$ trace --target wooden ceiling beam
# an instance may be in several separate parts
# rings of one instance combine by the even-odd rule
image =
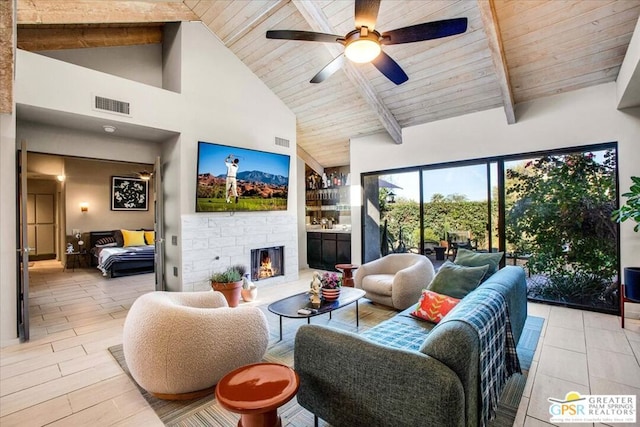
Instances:
[[[226,37],[221,41],[228,47],[230,46],[259,25],[274,14],[289,2],[288,0],[278,0],[275,2],[270,4],[264,9],[252,17],[251,21],[246,25]]]
[[[14,16],[14,1],[0,1],[0,114],[11,114],[13,111],[13,83],[14,79],[13,75],[14,71],[14,37],[15,33]]]
[[[306,151],[298,145],[296,146],[297,156],[302,160],[313,170],[320,175],[322,175],[324,171],[324,167],[313,157]]]
[[[502,96],[504,109],[508,124],[512,124],[516,123],[514,99],[507,66],[505,58],[503,45],[494,4],[494,0],[477,0],[479,9],[488,43],[495,69],[497,80]]]
[[[398,144],[402,144],[402,136],[401,127],[398,122],[389,109],[378,95],[373,87],[363,73],[351,64],[348,59],[344,63],[343,69],[349,79],[359,91],[366,103],[373,111],[383,126],[387,131],[393,140]],[[293,3],[314,31],[332,34],[337,34],[335,30],[322,10],[315,2],[300,0],[292,0]],[[344,48],[337,44],[332,44],[326,43],[325,45],[333,57],[343,54]]]
[[[184,2],[168,1],[105,0],[17,0],[17,19],[18,25],[34,25],[91,24],[110,24],[191,21],[200,20]]]
[[[72,27],[61,25],[52,27],[36,27],[32,26],[18,27],[18,33],[17,48],[30,51],[106,47],[157,44],[162,42],[163,33],[161,25],[147,26],[112,27],[94,26]]]

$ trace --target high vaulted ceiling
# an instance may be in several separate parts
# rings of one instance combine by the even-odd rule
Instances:
[[[333,44],[265,39],[266,30],[307,30],[343,35],[354,29],[354,2],[349,0],[195,0],[146,2],[103,0],[18,0],[18,23],[22,31],[44,24],[54,25],[67,24],[66,32],[77,35],[77,25],[83,23],[115,25],[136,28],[141,38],[153,38],[152,29],[140,29],[141,24],[194,19],[201,19],[297,116],[297,145],[324,167],[348,164],[350,138],[386,130],[397,143],[401,143],[401,128],[499,107],[504,109],[506,123],[517,122],[517,105],[522,102],[615,80],[640,13],[640,0],[420,0],[414,1],[382,0],[375,29],[384,31],[435,20],[468,17],[468,32],[451,37],[408,44],[383,46],[383,50],[401,66],[410,79],[397,87],[370,64],[354,64],[347,61],[342,69],[320,84],[310,84],[309,80],[344,49],[340,44]],[[90,4],[100,9],[87,15],[85,21],[55,20],[51,18],[68,12],[72,4]]]

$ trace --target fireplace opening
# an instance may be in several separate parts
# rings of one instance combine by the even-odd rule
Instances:
[[[277,247],[254,249],[251,250],[251,273],[252,281],[256,281],[273,277],[284,275],[284,246],[279,246]]]

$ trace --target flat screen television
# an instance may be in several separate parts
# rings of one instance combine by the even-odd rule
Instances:
[[[247,211],[260,211],[287,210],[289,178],[290,156],[286,155],[207,142],[199,141],[198,147],[196,195],[196,212]],[[236,188],[237,196],[233,192]]]

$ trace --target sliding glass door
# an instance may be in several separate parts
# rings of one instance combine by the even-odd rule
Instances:
[[[389,253],[411,252],[424,254],[438,266],[447,259],[454,260],[459,247],[481,252],[505,252],[503,263],[522,266],[528,275],[528,297],[533,300],[617,313],[618,237],[618,226],[609,218],[617,205],[617,190],[616,144],[612,143],[585,148],[479,160],[368,174],[364,175],[363,262],[367,262]]]

